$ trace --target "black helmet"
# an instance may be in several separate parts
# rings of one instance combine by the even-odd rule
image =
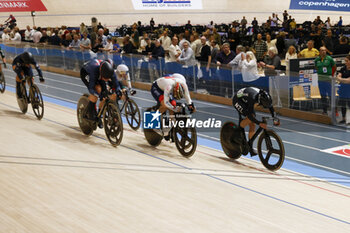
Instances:
[[[265,108],[270,108],[272,105],[272,99],[270,95],[266,91],[262,90],[261,89],[258,95],[258,104],[263,106]]]
[[[107,61],[103,61],[100,66],[100,74],[101,78],[111,79],[114,73],[113,65],[108,61],[106,60]]]
[[[33,57],[31,53],[29,52],[25,52],[21,54],[21,58],[25,64],[29,64],[33,61]]]

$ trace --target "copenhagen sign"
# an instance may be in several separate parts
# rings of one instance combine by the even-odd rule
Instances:
[[[0,0],[0,12],[10,12],[29,11],[47,11],[46,7],[44,5],[41,1],[42,0],[20,0],[16,1],[4,0]]]
[[[132,0],[133,5],[135,10],[170,10],[189,9],[202,9],[202,0]]]
[[[350,1],[348,0],[291,0],[290,6],[289,9],[310,10],[317,10],[336,11],[350,11]]]

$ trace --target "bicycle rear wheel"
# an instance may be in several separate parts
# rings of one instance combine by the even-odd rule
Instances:
[[[5,78],[3,72],[0,72],[0,92],[3,93],[4,93],[6,87],[6,83]]]
[[[80,128],[85,135],[89,136],[93,133],[95,124],[85,118],[84,115],[89,102],[87,94],[83,94],[85,95],[81,96],[78,102],[77,107],[77,117],[79,125]]]
[[[141,122],[141,114],[139,109],[136,103],[131,99],[130,99],[126,102],[125,107],[125,115],[128,123],[130,127],[134,130],[135,130],[139,129]]]
[[[123,136],[123,125],[119,109],[115,103],[111,102],[109,102],[103,114],[103,120],[105,133],[109,141],[113,146],[117,146],[121,143]]]
[[[241,155],[243,150],[242,142],[243,142],[242,138],[242,134],[241,130],[235,123],[231,122],[226,122],[222,127],[220,133],[220,139],[221,145],[225,154],[230,158],[234,159],[238,159]]]
[[[41,120],[44,114],[44,104],[42,96],[40,91],[37,85],[35,84],[33,84],[30,88],[29,92],[29,96],[34,114],[35,114],[38,119]]]
[[[21,98],[18,98],[17,89],[16,90],[16,94],[17,100],[19,107],[23,114],[25,114],[27,112],[28,108],[28,99],[26,91],[25,83],[23,82],[21,82],[20,85]]]
[[[259,157],[263,165],[269,170],[274,171],[279,169],[282,165],[284,161],[285,155],[285,151],[283,143],[281,138],[272,130],[264,130],[266,131],[262,132],[259,138],[257,146],[258,152]],[[267,152],[264,156],[263,152]]]

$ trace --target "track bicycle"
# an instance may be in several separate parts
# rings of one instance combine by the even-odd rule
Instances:
[[[144,133],[145,137],[149,144],[155,147],[159,145],[163,138],[167,139],[166,137],[170,137],[168,139],[175,143],[177,149],[183,157],[191,157],[194,153],[196,149],[197,145],[197,132],[195,127],[186,127],[186,123],[188,120],[191,113],[186,111],[187,105],[183,103],[179,103],[176,105],[180,106],[181,110],[180,112],[174,113],[174,120],[170,127],[169,136],[164,136],[163,119],[168,119],[169,123],[171,120],[169,115],[167,115],[167,112],[162,114],[161,121],[161,129],[144,129]],[[147,112],[153,112],[157,110],[159,106],[156,106],[146,109]],[[182,121],[184,128],[178,123]]]
[[[6,86],[6,82],[5,77],[3,71],[0,71],[0,92],[3,93],[4,93]],[[7,63],[2,63],[4,66],[5,69],[7,67],[6,64]]]
[[[274,171],[279,169],[282,165],[284,161],[285,157],[285,152],[284,145],[281,139],[276,132],[270,129],[264,129],[259,127],[253,136],[251,140],[253,142],[259,136],[257,144],[257,150],[260,160],[265,167],[269,170]],[[223,150],[228,157],[234,159],[238,159],[242,154],[247,155],[249,151],[249,147],[247,139],[244,130],[232,122],[226,122],[221,129],[220,136],[220,140]],[[267,123],[268,117],[263,117],[262,119],[263,123]]]
[[[82,131],[85,135],[89,136],[97,129],[98,121],[103,121],[103,127],[107,138],[112,145],[116,147],[121,143],[123,136],[123,125],[119,109],[116,102],[110,99],[109,94],[105,95],[105,100],[103,106],[99,110],[97,114],[97,120],[89,120],[87,117],[87,108],[89,101],[88,94],[83,94],[80,98],[78,102],[77,109],[77,117],[79,125]]]
[[[21,98],[18,97],[17,88],[16,90],[16,94],[17,100],[19,107],[23,114],[27,113],[28,108],[28,104],[31,103],[32,109],[36,117],[40,120],[43,118],[44,112],[44,104],[43,100],[42,95],[39,88],[34,82],[34,78],[29,76],[27,76],[21,81],[20,86]],[[27,82],[29,86],[29,94],[27,94],[26,83]]]
[[[135,101],[130,98],[129,97],[129,93],[132,94],[130,90],[125,90],[127,91],[123,92],[125,97],[125,100],[120,108],[120,114],[121,112],[124,116],[125,115],[127,121],[130,127],[134,130],[138,130],[141,124],[141,114],[138,106]],[[123,112],[124,109],[124,114]]]

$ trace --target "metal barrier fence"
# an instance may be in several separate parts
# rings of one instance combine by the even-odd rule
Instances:
[[[35,58],[37,62],[41,65],[59,68],[66,70],[79,72],[83,64],[87,61],[93,58],[104,59],[112,59],[117,65],[122,63],[128,65],[132,81],[139,82],[151,83],[158,78],[173,73],[180,73],[185,76],[190,90],[197,93],[207,94],[230,98],[241,88],[251,86],[267,90],[273,98],[275,107],[282,108],[290,108],[322,114],[322,109],[326,103],[328,111],[334,125],[337,121],[336,113],[343,105],[343,100],[350,101],[350,90],[348,96],[342,96],[339,100],[338,90],[341,85],[341,89],[349,88],[347,84],[338,84],[332,79],[324,81],[329,89],[329,100],[325,103],[320,94],[317,79],[314,68],[310,66],[309,69],[304,69],[310,63],[305,63],[303,59],[299,59],[291,60],[291,64],[296,62],[300,65],[297,71],[285,72],[264,72],[270,76],[265,76],[263,71],[259,71],[260,76],[257,80],[250,82],[245,82],[241,71],[228,66],[218,66],[212,63],[207,69],[207,64],[203,63],[188,67],[182,64],[175,62],[168,62],[167,58],[152,59],[148,56],[135,54],[105,53],[94,53],[89,50],[68,49],[57,46],[43,45],[39,45],[31,43],[8,43],[0,45],[5,53],[6,57],[12,59],[17,55],[25,51],[31,52]],[[339,60],[344,60],[342,56]]]

